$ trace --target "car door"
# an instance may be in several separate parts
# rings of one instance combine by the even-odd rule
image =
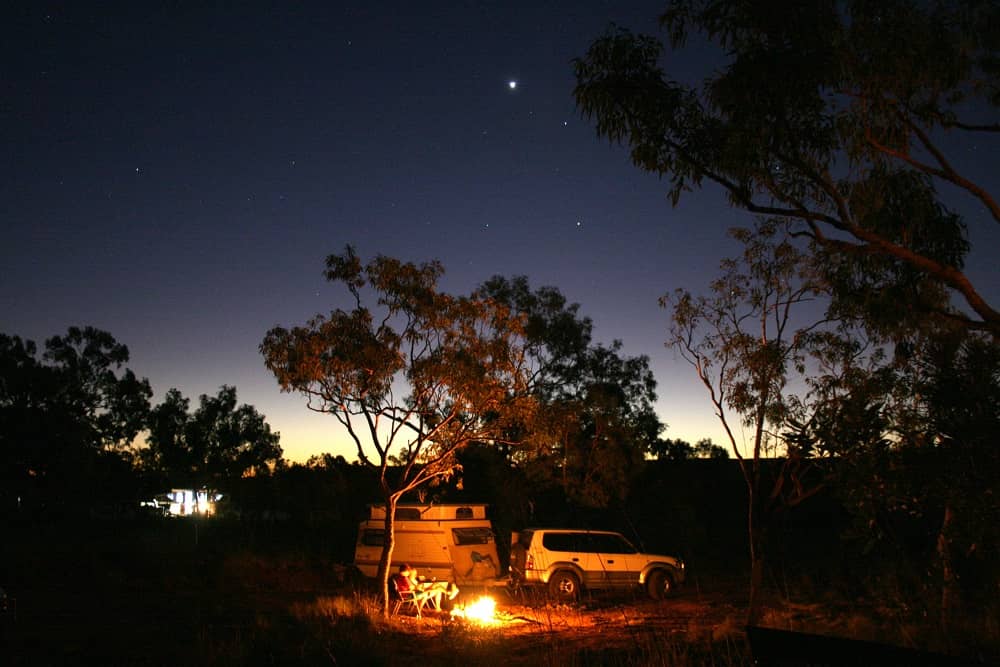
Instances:
[[[618,533],[593,533],[591,538],[597,547],[599,564],[602,570],[606,587],[627,587],[638,583],[639,573],[645,563],[641,556],[633,546]]]
[[[549,531],[544,534],[542,540],[546,561],[543,567],[550,568],[556,563],[568,563],[573,565],[582,573],[584,586],[593,587],[599,587],[603,582],[602,570],[598,555],[587,533],[574,531]]]

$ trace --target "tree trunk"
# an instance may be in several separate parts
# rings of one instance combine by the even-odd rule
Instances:
[[[951,533],[954,515],[951,505],[947,504],[944,510],[944,515],[937,539],[936,550],[941,569],[940,621],[942,630],[946,632],[950,629],[952,617],[958,601],[957,583],[952,562]]]
[[[747,617],[747,626],[758,626],[762,615],[761,610],[761,592],[763,581],[764,561],[759,554],[752,559],[751,566],[749,598]]]
[[[389,593],[389,582],[391,559],[394,547],[394,527],[397,498],[394,494],[387,494],[385,498],[386,502],[386,513],[384,523],[384,542],[379,564],[378,575],[378,580],[381,584],[381,588],[383,604],[383,617],[388,618],[390,614],[391,604]]]
[[[758,502],[755,494],[751,494],[748,524],[748,536],[750,543],[750,560],[751,568],[749,586],[749,597],[747,615],[747,625],[754,626],[758,625],[762,614],[762,602],[761,598],[764,578],[765,556],[765,532],[763,528],[759,510],[756,506]]]

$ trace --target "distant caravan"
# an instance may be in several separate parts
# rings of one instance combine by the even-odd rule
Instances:
[[[501,575],[494,533],[490,522],[486,517],[486,504],[401,504],[396,507],[394,532],[395,540],[390,571],[394,572],[400,564],[406,563],[414,567],[426,578],[454,582],[460,586],[503,586],[508,582]],[[369,509],[369,518],[360,524],[356,546],[354,563],[363,575],[372,578],[376,577],[385,535],[384,524],[386,509],[384,505],[371,505]]]

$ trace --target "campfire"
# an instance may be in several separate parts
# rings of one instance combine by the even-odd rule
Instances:
[[[451,614],[453,618],[461,618],[482,625],[492,625],[502,622],[496,615],[496,604],[494,598],[487,596],[482,596],[472,602],[462,605],[457,605],[452,609]]]

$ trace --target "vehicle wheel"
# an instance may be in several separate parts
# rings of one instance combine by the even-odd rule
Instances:
[[[662,570],[656,570],[647,577],[647,590],[650,597],[657,600],[666,598],[673,591],[673,583],[672,579],[668,573]]]
[[[563,570],[555,572],[551,577],[548,584],[550,593],[552,597],[564,602],[569,602],[577,600],[580,592],[580,583],[578,577],[570,571]]]

